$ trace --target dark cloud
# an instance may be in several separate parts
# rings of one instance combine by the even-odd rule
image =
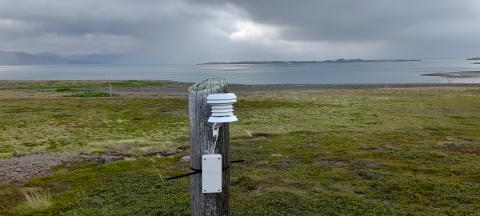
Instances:
[[[232,2],[248,11],[255,21],[285,27],[284,37],[288,40],[313,41],[326,41],[334,43],[374,41],[383,42],[391,49],[386,53],[392,56],[404,55],[417,56],[437,56],[446,57],[474,55],[480,47],[480,40],[474,39],[480,37],[480,5],[479,1],[431,0],[405,0],[401,1],[393,0],[364,0],[360,1],[344,0],[331,1],[327,0],[307,0],[299,1],[295,4],[287,0],[268,0],[262,1],[241,0]]]
[[[479,10],[477,1],[464,1],[460,2],[451,0],[447,1],[443,0],[404,0],[400,1],[394,0],[364,0],[360,1],[350,0],[302,0],[295,3],[287,0],[266,0],[262,1],[240,0],[231,2],[248,11],[254,20],[274,25],[287,26],[293,30],[288,33],[292,39],[323,40],[330,40],[335,41],[350,40],[354,41],[383,39],[408,28],[420,25],[428,25],[434,22],[448,22],[455,21],[464,22],[474,17],[478,17]]]
[[[420,1],[406,0],[402,1],[394,0],[302,0],[298,1],[282,0],[209,0],[202,1],[184,0],[70,0],[0,0],[0,50],[18,50],[30,52],[55,52],[68,54],[115,53],[132,53],[142,57],[146,61],[167,63],[188,62],[250,60],[350,58],[359,57],[365,58],[458,57],[478,55],[480,44],[480,3],[475,0],[454,1],[450,0],[424,0]]]

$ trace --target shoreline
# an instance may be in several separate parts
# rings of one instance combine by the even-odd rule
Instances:
[[[0,80],[0,99],[5,98],[51,98],[79,96],[88,97],[92,94],[96,97],[107,97],[110,91],[108,81],[102,80],[76,80],[54,81],[34,80],[30,81],[8,80]],[[262,84],[258,85],[228,84],[229,91],[241,94],[270,93],[324,92],[356,91],[371,90],[394,89],[416,90],[425,89],[451,90],[469,88],[480,88],[480,83],[416,83],[404,84],[399,83],[395,84]],[[114,96],[122,98],[155,98],[159,97],[178,98],[184,98],[187,94],[187,90],[193,83],[170,81],[124,81],[112,80],[112,92]]]
[[[242,88],[247,87],[262,87],[265,89],[290,88],[308,88],[331,89],[352,89],[375,88],[398,88],[421,87],[475,87],[480,86],[480,83],[353,83],[331,84],[314,84],[308,83],[304,84],[300,83],[289,83],[267,84],[252,84],[230,83],[228,85],[232,87]],[[0,90],[9,89],[29,89],[27,88],[4,87],[5,85],[38,84],[50,84],[61,83],[66,84],[89,83],[108,83],[108,80],[0,80]],[[112,83],[136,81],[141,82],[159,82],[164,83],[171,87],[179,87],[192,85],[194,82],[184,82],[168,80],[151,80],[146,79],[142,80],[110,80]],[[156,87],[155,86],[146,86],[141,87]],[[121,88],[132,88],[127,86]],[[434,76],[429,74],[427,76]]]

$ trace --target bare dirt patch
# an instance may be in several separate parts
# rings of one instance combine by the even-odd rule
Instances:
[[[119,160],[124,160],[134,158],[135,156],[119,152],[106,152],[102,153],[48,153],[34,154],[17,157],[6,159],[0,159],[0,180],[20,183],[36,177],[49,175],[53,173],[52,167],[58,165],[83,162],[107,163]],[[174,149],[163,152],[150,152],[139,156],[155,156],[159,157],[168,156],[183,151],[180,149]]]
[[[0,159],[0,179],[13,182],[22,182],[29,179],[33,178],[33,177],[49,175],[53,172],[50,167],[61,164],[63,156],[59,154],[51,153],[47,153],[43,154],[37,154],[29,155],[7,159]]]

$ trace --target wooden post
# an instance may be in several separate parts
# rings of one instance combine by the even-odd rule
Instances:
[[[111,80],[109,80],[109,96],[112,97],[112,89]]]
[[[208,153],[208,149],[214,145],[215,140],[212,134],[212,123],[208,123],[207,121],[211,113],[211,109],[207,102],[207,95],[215,93],[227,93],[227,87],[225,79],[211,78],[193,85],[188,89],[189,105],[190,149],[191,161],[191,167],[195,169],[201,169],[202,155]],[[192,215],[196,216],[211,215],[217,216],[230,215],[229,204],[228,200],[229,196],[229,185],[230,181],[229,170],[225,169],[222,173],[222,193],[202,193],[202,181],[201,174],[191,175],[191,197]],[[228,155],[229,129],[228,123],[223,123],[220,128],[219,135],[215,151],[216,154],[221,154],[223,159],[223,167],[227,166],[229,159]]]

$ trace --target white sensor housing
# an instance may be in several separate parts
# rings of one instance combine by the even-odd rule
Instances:
[[[218,193],[222,192],[222,154],[207,154],[202,156],[202,193]]]
[[[221,93],[219,94],[211,94],[207,96],[207,104],[211,104],[212,111],[211,115],[208,120],[208,122],[213,123],[225,123],[237,121],[238,119],[234,114],[233,105],[237,100],[236,94],[232,93]]]

